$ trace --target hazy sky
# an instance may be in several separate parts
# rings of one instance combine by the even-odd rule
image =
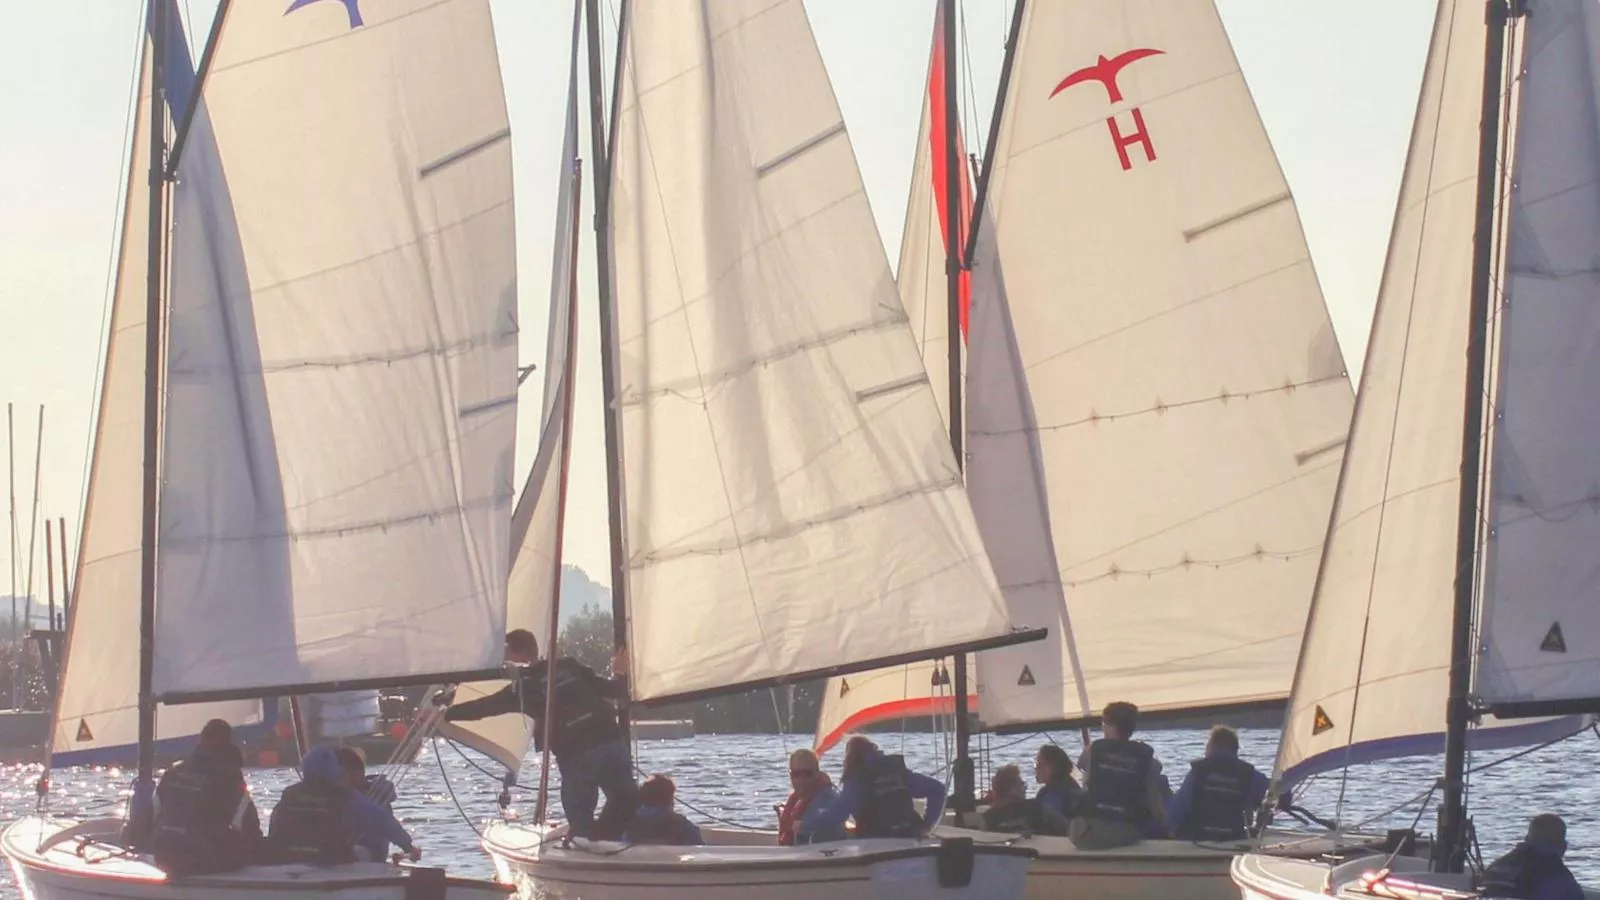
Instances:
[[[24,529],[31,499],[34,435],[38,404],[47,406],[41,508],[47,517],[65,516],[75,542],[106,302],[142,0],[6,0],[6,27],[0,30],[0,399],[17,404],[17,496]],[[1433,15],[1434,0],[1216,0],[1298,204],[1314,259],[1346,358],[1360,366]],[[935,5],[933,0],[805,0],[845,117],[890,260],[897,256]],[[537,362],[543,346],[551,236],[571,9],[570,0],[492,0],[514,141],[524,362]],[[597,355],[590,340],[581,354],[566,556],[601,582],[609,581]],[[981,147],[1002,56],[1005,22],[1013,0],[964,0],[974,108],[967,111],[970,147]],[[217,0],[178,0],[193,23],[197,47]],[[579,334],[596,335],[592,265],[584,269],[585,302]],[[518,454],[527,463],[536,435],[524,427]],[[0,593],[5,593],[7,554],[0,551]],[[524,397],[536,401],[539,379],[533,378]],[[1208,0],[1164,0],[1177,5]]]

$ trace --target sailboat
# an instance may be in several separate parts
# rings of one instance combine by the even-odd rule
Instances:
[[[841,115],[801,1],[653,2],[623,5],[610,133],[594,96],[591,105],[600,281],[602,381],[607,417],[614,606],[634,704],[657,704],[757,688],[1043,637],[1011,627],[977,531],[927,377],[893,285]],[[991,842],[873,838],[799,847],[777,847],[775,833],[703,828],[708,844],[695,847],[635,846],[579,839],[537,820],[491,822],[482,839],[500,874],[527,894],[606,900],[663,896],[727,900],[760,890],[786,898],[1019,898],[1031,852]],[[587,0],[589,83],[600,85],[598,2]],[[938,614],[959,601],[977,611],[958,620]]]
[[[1593,145],[1600,86],[1593,67],[1600,9],[1582,0],[1439,0],[1350,441],[1275,771],[1276,792],[1289,796],[1313,774],[1342,772],[1348,792],[1351,765],[1444,752],[1444,775],[1432,794],[1421,784],[1418,796],[1439,801],[1439,824],[1432,856],[1364,857],[1331,863],[1246,854],[1233,863],[1233,878],[1246,898],[1477,895],[1463,863],[1472,841],[1466,811],[1469,753],[1549,743],[1585,729],[1595,711],[1596,652],[1589,640],[1600,626],[1588,591],[1594,544],[1591,392],[1596,379],[1593,267],[1600,162]]]
[[[946,409],[964,405],[968,492],[1014,621],[1050,629],[1049,642],[976,652],[977,712],[985,728],[1014,732],[1091,726],[1106,702],[1125,699],[1141,707],[1141,725],[1280,709],[1289,690],[1354,398],[1293,202],[1221,21],[1212,3],[1019,2],[964,255],[972,283],[954,292],[926,275],[947,237],[928,200],[942,190],[936,123],[941,66],[936,45],[919,154],[914,185],[899,279],[907,310],[938,307],[924,318],[930,346],[954,330],[940,322],[966,322],[965,380],[953,385]],[[1231,857],[1249,846],[1153,840],[1109,851],[1081,851],[1065,838],[1029,837],[1020,844],[1040,851],[1027,883],[1030,897],[1226,897]],[[897,699],[866,695],[855,709],[837,681],[825,693],[828,737],[845,721],[892,717]],[[926,356],[931,371],[961,364],[947,346]],[[1307,841],[1286,852],[1322,853],[1331,842]],[[933,679],[907,675],[903,681],[925,691]],[[940,834],[980,836],[948,826]]]
[[[191,63],[175,0],[149,3],[110,333],[53,748],[70,752],[138,745],[135,807],[149,803],[157,742],[180,741],[214,717],[240,724],[259,720],[264,697],[470,680],[500,671],[511,509],[517,338],[509,133],[487,0],[222,4],[197,68]],[[122,818],[74,820],[51,815],[42,811],[8,826],[0,842],[25,896],[41,900],[99,897],[445,897],[462,900],[505,896],[508,886],[376,862],[330,867],[279,865],[173,880],[119,840]]]

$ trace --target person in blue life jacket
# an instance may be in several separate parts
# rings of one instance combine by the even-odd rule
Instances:
[[[259,818],[243,776],[241,751],[232,741],[232,728],[225,720],[213,719],[205,724],[193,754],[167,770],[156,787],[153,802],[153,832],[149,842],[157,867],[174,876],[228,872],[252,864],[260,854],[262,835]]]
[[[1529,824],[1524,841],[1487,867],[1483,877],[1483,891],[1495,897],[1518,898],[1522,900],[1583,900],[1585,894],[1562,860],[1566,850],[1566,824],[1559,815],[1545,813],[1534,817]]]
[[[992,776],[989,805],[982,815],[982,829],[988,831],[1035,835],[1066,836],[1069,827],[1067,819],[1036,798],[1028,798],[1026,784],[1017,765],[1005,765],[997,769]]]
[[[392,812],[393,804],[397,798],[397,791],[392,781],[382,774],[367,774],[365,756],[359,747],[342,746],[335,751],[343,773],[346,786],[355,791],[364,794],[384,809]]]
[[[674,810],[675,783],[665,775],[653,775],[638,788],[639,805],[635,815],[626,828],[623,837],[624,843],[681,846],[704,844],[699,827]]]
[[[1089,746],[1079,764],[1085,780],[1084,795],[1072,820],[1069,835],[1075,844],[1083,849],[1107,849],[1130,844],[1165,833],[1165,795],[1159,762],[1148,744],[1132,739],[1137,727],[1138,708],[1130,703],[1118,701],[1108,704],[1102,711],[1102,737]]]
[[[569,657],[554,660],[555,688],[550,750],[561,774],[560,799],[572,836],[603,840],[619,840],[638,804],[628,744],[613,703],[626,699],[626,652],[619,650],[612,663],[617,679],[607,679]],[[547,677],[553,666],[541,658],[534,634],[519,628],[506,634],[505,662],[521,667],[516,681],[492,695],[450,706],[445,715],[447,722],[471,721],[517,712],[532,719],[535,749],[543,750]],[[436,694],[435,703],[448,704],[453,701],[453,690]],[[606,804],[596,820],[595,811],[603,792]]]
[[[1048,743],[1041,746],[1035,758],[1035,776],[1040,787],[1035,798],[1041,804],[1056,814],[1068,819],[1074,816],[1082,793],[1082,788],[1073,777],[1074,765],[1065,749],[1053,743]]]
[[[391,842],[401,848],[412,861],[420,860],[422,852],[391,813],[362,793],[348,788],[336,751],[325,745],[312,748],[301,761],[301,780],[285,789],[272,813],[267,836],[268,855],[273,862],[333,865],[361,861],[381,862],[387,859]]]
[[[1225,725],[1211,729],[1203,758],[1194,761],[1183,783],[1167,805],[1167,820],[1176,838],[1194,841],[1238,841],[1248,837],[1248,824],[1254,812],[1261,807],[1269,786],[1268,778],[1248,763],[1238,758],[1239,744],[1237,732]]]
[[[869,738],[858,735],[847,740],[839,794],[832,802],[810,807],[797,826],[797,841],[807,843],[811,835],[839,828],[850,818],[855,818],[855,838],[917,838],[923,836],[939,822],[946,801],[944,784],[934,779],[908,770],[901,756],[884,754]],[[919,818],[914,807],[914,799],[923,799],[926,805],[924,814]]]

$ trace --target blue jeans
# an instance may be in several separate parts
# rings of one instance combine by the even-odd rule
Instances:
[[[624,740],[614,739],[584,751],[556,757],[561,776],[560,799],[573,836],[617,841],[638,807],[637,786],[633,778],[629,748]],[[607,799],[597,822],[595,812],[602,791]]]

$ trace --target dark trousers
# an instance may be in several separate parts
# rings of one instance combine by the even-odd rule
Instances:
[[[637,809],[637,786],[634,780],[628,745],[622,739],[615,739],[586,750],[557,757],[557,762],[561,775],[560,797],[571,835],[600,840],[618,840]],[[602,791],[605,796],[605,805],[597,822],[595,812]]]

